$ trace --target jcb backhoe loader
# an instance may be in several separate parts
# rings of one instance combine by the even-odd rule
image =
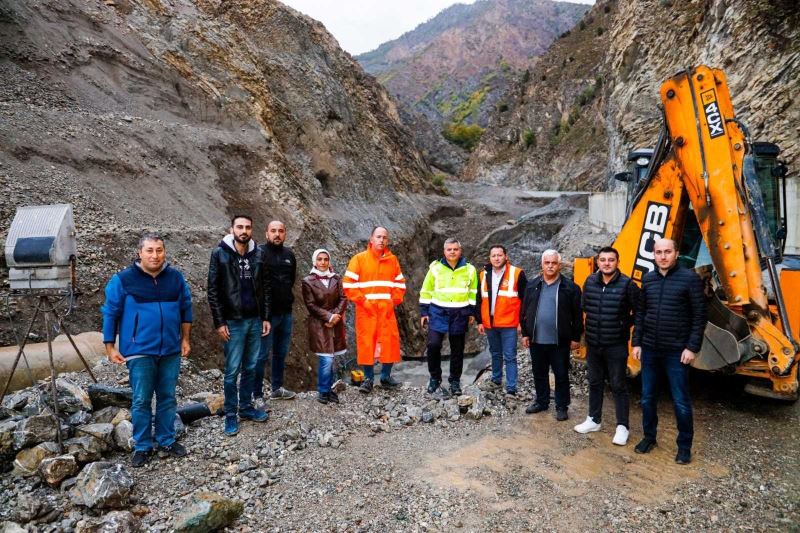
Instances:
[[[799,345],[793,335],[800,331],[800,269],[781,264],[785,225],[783,221],[780,182],[785,179],[786,167],[777,161],[778,147],[771,143],[752,143],[746,126],[736,118],[723,71],[699,65],[682,71],[661,85],[660,95],[663,106],[664,125],[655,148],[631,154],[637,168],[621,177],[629,183],[627,218],[613,245],[620,253],[620,269],[638,282],[654,267],[653,245],[657,238],[671,238],[679,244],[682,264],[694,268],[706,280],[706,295],[709,301],[709,318],[701,351],[692,366],[699,369],[739,374],[750,378],[744,390],[755,395],[794,401],[798,398]],[[574,279],[580,286],[595,268],[592,258],[576,258],[574,265]],[[628,369],[632,376],[639,373],[639,362],[629,356]]]

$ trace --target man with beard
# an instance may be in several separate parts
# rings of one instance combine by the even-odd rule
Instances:
[[[292,307],[294,299],[292,290],[296,279],[296,259],[292,250],[284,244],[286,237],[286,226],[280,221],[274,220],[269,223],[266,232],[267,243],[260,246],[266,269],[266,277],[270,288],[271,298],[270,333],[262,339],[260,352],[255,372],[254,401],[256,406],[260,408],[264,406],[263,393],[263,385],[266,364],[271,352],[271,399],[289,400],[295,397],[295,393],[283,387],[285,363],[292,335]]]
[[[237,215],[232,218],[230,231],[213,251],[211,255],[208,276],[208,299],[215,328],[224,342],[225,364],[224,390],[225,434],[233,437],[239,430],[238,417],[259,422],[267,421],[268,414],[252,405],[252,398],[255,369],[261,345],[261,337],[269,335],[270,288],[267,282],[262,252],[252,239],[252,218],[247,215]],[[241,373],[241,380],[236,384]]]

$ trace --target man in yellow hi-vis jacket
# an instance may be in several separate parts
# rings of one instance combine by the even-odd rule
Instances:
[[[441,359],[441,349],[445,334],[448,335],[451,350],[449,376],[450,391],[453,396],[461,394],[460,381],[463,365],[463,357],[467,327],[475,321],[478,278],[476,268],[462,257],[462,249],[458,240],[449,237],[444,244],[444,257],[431,263],[420,292],[420,304],[421,324],[423,328],[428,324],[427,345],[427,354],[430,377],[428,392],[433,393],[439,389],[442,380]]]

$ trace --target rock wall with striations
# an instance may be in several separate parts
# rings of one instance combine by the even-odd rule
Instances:
[[[725,70],[738,117],[748,124],[755,139],[771,140],[781,145],[783,156],[795,170],[800,168],[800,100],[800,12],[793,1],[695,0],[680,2],[669,0],[635,0],[627,2],[610,0],[598,2],[572,30],[557,40],[534,68],[529,82],[519,87],[507,113],[495,113],[479,147],[475,150],[464,173],[467,178],[522,185],[536,189],[606,189],[614,172],[622,169],[629,149],[654,144],[660,124],[658,89],[662,81],[685,67],[702,63]]]
[[[84,294],[72,322],[75,330],[99,328],[103,283],[133,257],[138,236],[145,228],[165,233],[169,260],[187,274],[195,299],[195,355],[203,365],[219,363],[222,350],[212,331],[204,292],[209,253],[226,231],[231,214],[245,212],[254,215],[257,240],[262,241],[265,224],[274,217],[285,221],[303,273],[308,269],[312,250],[324,245],[333,251],[334,265],[343,271],[348,256],[361,249],[373,224],[387,225],[401,248],[413,254],[415,226],[426,217],[426,202],[419,197],[430,193],[429,170],[413,144],[385,90],[342,50],[321,24],[272,0],[215,1],[211,0],[39,0],[32,2],[0,1],[0,146],[0,183],[4,192],[0,207],[0,239],[6,234],[17,205],[66,202],[74,204],[79,246],[79,281]],[[289,364],[289,384],[308,388],[314,364],[305,347],[304,308],[297,302],[293,357]],[[3,343],[14,343],[10,328],[4,322],[0,336]],[[19,307],[17,319],[26,317],[26,308]]]

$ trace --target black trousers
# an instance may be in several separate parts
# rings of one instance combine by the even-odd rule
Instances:
[[[557,409],[566,409],[570,403],[569,363],[570,349],[569,344],[562,345],[552,344],[534,344],[530,345],[534,383],[536,394],[536,403],[543,406],[549,406],[551,394],[549,378],[549,371],[551,367],[555,378],[555,404]]]
[[[588,346],[586,358],[589,384],[589,416],[597,423],[601,423],[605,383],[605,378],[608,377],[614,400],[617,425],[622,425],[629,429],[629,395],[626,378],[628,351],[627,343],[609,346]]]
[[[449,383],[459,383],[463,368],[463,361],[466,333],[458,334],[449,334],[437,332],[429,329],[427,337],[427,357],[428,367],[431,378],[441,382],[442,378],[441,359],[441,350],[445,335],[448,335],[451,351],[449,367]]]

